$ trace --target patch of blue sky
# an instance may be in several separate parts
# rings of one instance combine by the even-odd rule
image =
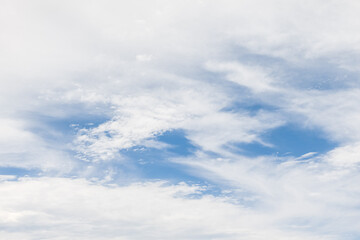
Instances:
[[[349,71],[345,69],[342,69],[331,63],[317,62],[311,62],[311,66],[290,66],[286,68],[286,73],[284,73],[282,77],[287,79],[292,79],[291,84],[295,87],[310,90],[318,90],[320,91],[345,89],[351,87],[358,78],[354,72]]]
[[[336,143],[330,141],[319,131],[315,129],[306,129],[289,123],[288,125],[282,126],[269,131],[262,135],[262,140],[270,145],[266,145],[256,142],[248,144],[244,143],[231,145],[231,149],[240,154],[250,157],[254,157],[266,155],[277,156],[281,157],[288,156],[299,157],[309,152],[324,153],[336,147]]]
[[[152,161],[149,163],[145,164],[142,162],[137,161],[137,169],[141,171],[141,177],[148,180],[164,180],[171,184],[177,184],[181,182],[184,182],[191,185],[194,184],[202,187],[201,191],[197,193],[191,194],[187,197],[192,198],[200,198],[204,195],[221,196],[230,198],[236,195],[233,200],[237,199],[237,203],[244,204],[243,198],[240,198],[227,186],[218,182],[212,181],[208,178],[204,178],[191,168],[184,165],[179,164],[169,161],[158,159],[156,161]],[[249,205],[248,200],[245,204]]]
[[[136,146],[125,150],[121,150],[121,154],[131,158],[136,158],[142,161],[152,161],[155,159],[161,159],[175,157],[179,157],[179,156],[183,157],[192,155],[198,148],[192,144],[189,139],[186,138],[186,133],[182,130],[171,130],[162,133],[154,137],[154,140],[160,143],[165,143],[167,147],[155,148],[140,146]]]
[[[187,156],[193,154],[193,152],[197,150],[197,147],[192,144],[186,136],[185,132],[180,129],[175,130],[167,131],[156,137],[155,140],[161,142],[165,143],[171,146],[165,150],[170,153],[175,154],[178,156]]]
[[[149,149],[138,151],[133,150],[135,149],[129,149],[129,150],[121,152],[123,156],[129,158],[134,164],[141,177],[147,179],[160,180],[164,180],[172,182],[181,182],[181,181],[199,184],[204,183],[203,179],[198,177],[191,173],[187,167],[170,161],[170,156],[165,154],[158,150],[154,149]]]
[[[243,192],[239,193],[239,189],[235,190],[224,183],[211,181],[211,179],[204,177],[191,167],[172,161],[172,158],[184,158],[191,157],[198,148],[190,143],[183,130],[172,130],[163,133],[157,136],[156,140],[170,145],[164,149],[148,148],[141,146],[134,147],[120,151],[121,155],[130,160],[131,164],[126,164],[119,162],[119,170],[122,171],[127,168],[131,171],[136,171],[142,179],[151,180],[164,180],[171,184],[177,184],[181,182],[198,185],[202,187],[202,191],[186,196],[189,198],[200,198],[204,195],[221,196],[226,197],[235,204],[239,204],[249,206],[255,203],[252,197],[251,193]],[[216,153],[206,152],[210,156],[218,156]]]
[[[234,45],[229,43],[226,57],[232,61],[242,62],[243,64],[257,66],[271,67],[278,66],[286,64],[286,62],[283,58],[271,56],[253,52],[249,49],[244,47],[238,46],[239,45],[235,46]]]
[[[36,122],[41,122],[41,125],[34,125],[29,128],[29,130],[35,133],[39,136],[48,141],[54,141],[55,143],[71,141],[74,135],[79,129],[88,128],[93,128],[109,120],[111,118],[103,114],[97,114],[95,115],[84,112],[81,114],[72,115],[61,118],[62,117],[34,114],[30,114],[26,117],[31,120],[36,120]],[[58,134],[62,134],[60,139]]]
[[[27,176],[31,177],[38,176],[42,173],[41,172],[40,170],[33,169],[29,169],[14,167],[0,167],[0,175],[13,175],[17,177],[22,177]]]
[[[264,111],[271,112],[279,110],[279,108],[275,106],[258,101],[253,100],[255,101],[249,100],[251,101],[242,101],[240,102],[236,101],[225,107],[226,108],[221,109],[221,111],[228,112],[244,112],[252,116],[256,115],[259,111]]]
[[[137,168],[143,177],[149,179],[161,179],[174,182],[184,181],[199,184],[205,183],[204,180],[190,173],[186,166],[175,163],[169,160],[178,157],[190,157],[197,149],[186,137],[184,130],[173,130],[164,132],[160,135],[156,136],[155,140],[168,145],[167,147],[159,149],[140,146],[133,147],[125,150],[120,151],[121,155],[135,163]]]
[[[274,77],[278,81],[280,81],[283,87],[285,85],[297,88],[319,90],[328,90],[346,88],[351,87],[356,82],[358,82],[357,72],[338,67],[338,63],[333,62],[332,58],[324,59],[325,58],[320,59],[316,58],[312,59],[306,59],[306,61],[287,61],[282,58],[259,54],[252,52],[248,49],[230,45],[229,53],[227,57],[229,61],[236,61],[249,66],[260,66],[265,69],[269,70],[270,77]]]

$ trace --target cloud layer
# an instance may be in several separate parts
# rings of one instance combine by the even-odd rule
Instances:
[[[360,4],[353,0],[337,1],[248,0],[240,1],[135,1],[126,3],[119,1],[12,1],[4,0],[0,5],[0,64],[0,105],[0,197],[0,237],[7,239],[300,239],[356,239],[360,236],[358,204],[359,195],[358,176],[360,132],[359,55],[359,20]],[[306,149],[300,154],[285,151],[275,140],[282,137],[284,145],[292,140],[289,128],[297,129],[305,142],[311,140],[306,133],[313,133],[331,149],[323,152],[317,144],[309,151],[299,144],[298,149]],[[172,151],[175,143],[160,139],[165,134],[179,132],[191,149],[179,143],[180,152]],[[167,166],[173,166],[179,174],[176,179],[183,178],[181,184],[173,178],[161,179],[156,166],[175,175],[175,171]],[[145,168],[155,173],[150,178],[141,173]],[[276,134],[277,129],[286,129],[282,136]],[[191,182],[189,176],[198,179],[197,185]],[[218,192],[209,190],[216,187]]]

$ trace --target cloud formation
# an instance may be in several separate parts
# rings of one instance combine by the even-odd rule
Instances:
[[[0,64],[0,105],[0,200],[0,238],[9,239],[254,239],[356,239],[360,236],[358,204],[359,195],[358,176],[360,131],[359,66],[359,20],[360,4],[355,0],[335,1],[255,0],[233,1],[114,1],[42,1],[3,0],[0,5]],[[328,144],[329,151],[322,151],[318,145],[297,155],[280,148],[275,138],[291,139],[289,131],[276,136],[276,130],[290,126],[303,134],[304,142],[309,131]],[[160,139],[165,134],[178,131],[192,149],[187,155],[171,151],[176,143]],[[156,166],[166,172],[170,164],[176,168],[183,183],[161,178]],[[152,179],[141,174],[145,167],[155,175]],[[208,186],[220,188],[219,193],[209,191]],[[199,179],[195,186],[187,176]],[[186,146],[177,143],[182,152],[187,151]],[[137,150],[142,162],[131,154]],[[153,161],[143,152],[154,153]]]
[[[186,239],[190,238],[201,239],[209,238],[214,239],[264,239],[270,235],[277,239],[303,239],[326,239],[320,236],[312,237],[301,233],[297,236],[293,236],[294,231],[281,231],[269,225],[266,215],[232,204],[227,197],[216,197],[209,195],[196,196],[204,190],[199,186],[192,186],[182,183],[175,185],[167,185],[161,182],[138,183],[123,187],[115,186],[103,186],[91,183],[81,179],[45,178],[32,179],[27,177],[16,181],[0,183],[0,191],[2,196],[8,196],[1,199],[1,223],[3,231],[0,233],[3,238],[10,239],[22,238],[27,239],[39,238],[54,239],[166,239]],[[258,231],[260,226],[263,231]]]

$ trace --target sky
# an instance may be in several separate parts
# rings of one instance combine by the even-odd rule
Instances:
[[[15,240],[139,240],[184,239],[240,240],[360,240],[360,3],[355,0],[171,0],[137,0],[133,1],[97,0],[0,0],[0,239]]]

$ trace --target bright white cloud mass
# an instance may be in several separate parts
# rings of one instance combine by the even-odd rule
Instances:
[[[2,0],[0,4],[0,131],[0,239],[94,240],[181,239],[283,240],[360,240],[360,4],[357,0],[311,1],[280,0],[138,1],[88,1]]]

